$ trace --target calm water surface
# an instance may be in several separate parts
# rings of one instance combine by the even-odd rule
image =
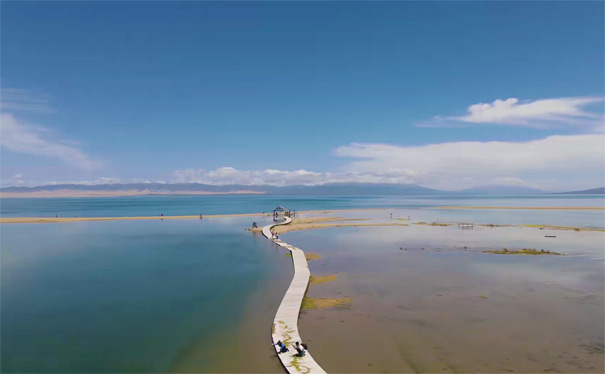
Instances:
[[[1,225],[2,244],[1,273],[2,289],[2,372],[42,373],[49,372],[282,372],[270,346],[270,329],[275,311],[289,283],[292,273],[291,261],[268,241],[242,230],[250,224],[249,219],[221,219],[211,221],[203,220],[103,222],[80,222],[61,224]]]
[[[283,372],[269,344],[273,315],[292,277],[291,260],[269,242],[242,229],[250,225],[252,218],[227,218],[223,219],[60,223],[56,224],[0,224],[2,315],[1,372]],[[353,297],[351,309],[314,310],[303,312],[299,327],[318,361],[331,372],[557,371],[578,372],[603,372],[603,232],[552,231],[557,239],[544,238],[549,229],[476,227],[465,231],[452,227],[411,227],[345,228],[286,233],[282,238],[306,250],[324,255],[309,265],[316,275],[338,273],[338,280],[309,288],[311,297]],[[544,224],[604,228],[604,211],[478,210],[439,210],[436,206],[603,206],[603,196],[540,195],[536,196],[422,196],[387,197],[185,196],[55,199],[1,199],[0,212],[3,216],[116,216],[245,213],[268,211],[278,205],[300,210],[389,208],[384,210],[336,213],[343,218],[366,217],[381,223],[410,216],[414,221],[463,222],[507,224]],[[549,249],[569,255],[564,257],[517,257],[482,254],[483,249],[503,247]],[[255,217],[261,225],[269,222]]]
[[[345,228],[283,233],[282,240],[320,254],[323,258],[309,262],[311,272],[316,275],[338,274],[337,281],[310,286],[309,296],[330,298],[348,296],[354,301],[350,308],[303,311],[299,326],[316,359],[330,372],[603,372],[604,290],[604,232],[556,231],[557,238],[544,238],[545,234],[556,233],[532,228],[498,228],[476,227],[472,230],[460,230],[456,227],[409,226],[403,227]],[[534,248],[560,252],[568,256],[518,256],[486,254],[481,251],[496,248]]]
[[[142,196],[106,198],[8,198],[0,199],[0,216],[39,216],[46,217],[58,215],[62,217],[115,216],[193,215],[210,214],[254,213],[268,211],[279,205],[300,211],[307,210],[367,208],[427,208],[439,206],[590,206],[605,207],[605,195],[532,194],[528,195],[493,195],[447,194],[443,195],[362,196],[293,196],[271,195],[227,195],[193,196]],[[500,211],[495,215],[508,214]],[[597,217],[604,217],[602,213]],[[556,215],[560,213],[550,213]]]

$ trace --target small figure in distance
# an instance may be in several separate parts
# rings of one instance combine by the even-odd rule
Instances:
[[[203,215],[201,213],[199,216],[200,219],[203,219]]]
[[[280,340],[278,342],[273,345],[279,347],[279,352],[277,353],[284,353],[289,351],[289,350],[284,343]]]
[[[253,222],[252,224],[252,228],[258,228],[258,226],[257,222]]]

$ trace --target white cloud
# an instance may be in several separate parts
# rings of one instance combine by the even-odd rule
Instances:
[[[522,185],[552,190],[602,186],[605,178],[605,136],[602,134],[554,136],[527,142],[453,142],[414,147],[404,147],[382,144],[353,144],[338,148],[335,153],[339,156],[361,159],[347,165],[346,170],[350,173],[365,175],[370,174],[380,179],[397,183],[417,183],[430,187],[455,190],[484,185],[497,184],[509,184]]]
[[[27,125],[18,120],[11,113],[0,113],[0,145],[5,148],[14,152],[50,157],[59,159],[69,165],[85,170],[89,170],[93,168],[94,164],[86,154],[73,141],[52,139],[50,131],[42,127]]]
[[[586,110],[585,107],[598,103],[604,102],[605,98],[601,97],[569,97],[565,98],[544,99],[531,101],[521,101],[516,98],[509,98],[505,100],[496,100],[491,103],[482,103],[471,105],[467,110],[467,115],[442,118],[436,115],[433,120],[416,124],[417,127],[458,127],[455,123],[480,124],[488,123],[521,126],[537,128],[547,128],[571,126],[585,128],[591,130],[604,128],[604,114]]]
[[[446,190],[457,190],[486,185],[511,185],[532,187],[547,190],[569,190],[602,186],[605,178],[605,135],[601,134],[554,136],[528,142],[452,142],[413,147],[405,147],[383,144],[363,144],[355,143],[335,149],[335,155],[356,159],[339,171],[319,173],[305,170],[287,171],[269,169],[261,171],[240,170],[230,167],[225,167],[214,170],[196,169],[175,170],[171,182],[187,183],[192,182],[216,185],[238,184],[247,185],[315,185],[327,183],[382,183],[415,184]]]

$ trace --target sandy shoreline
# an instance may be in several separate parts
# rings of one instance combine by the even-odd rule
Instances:
[[[460,206],[440,206],[436,209],[450,209],[455,210],[462,209],[466,209],[470,210],[477,209],[477,210],[484,209],[488,210],[492,209],[496,210],[497,209],[522,210],[605,210],[605,206],[601,207],[537,207],[521,206],[523,207],[515,206]]]
[[[0,217],[0,223],[60,223],[71,222],[94,221],[136,220],[189,219],[200,219],[200,215],[182,215],[180,216],[136,216],[114,217],[34,217]],[[212,218],[254,217],[271,217],[272,213],[243,213],[239,214],[227,214],[203,215],[203,219]],[[383,210],[381,209],[342,209],[338,210],[322,210],[304,211],[296,212],[299,214],[306,214],[327,213],[351,211]]]

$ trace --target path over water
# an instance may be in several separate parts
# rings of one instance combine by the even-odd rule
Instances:
[[[301,357],[297,357],[294,347],[295,342],[303,342],[299,334],[297,322],[302,302],[308,286],[310,274],[306,258],[302,250],[279,240],[275,240],[276,244],[289,250],[292,256],[294,268],[294,277],[277,311],[274,321],[272,332],[272,339],[274,344],[281,339],[291,351],[277,354],[282,363],[289,373],[326,373],[313,358],[308,350],[305,356]],[[289,217],[285,217],[285,221],[275,224],[264,226],[262,231],[264,236],[270,239],[272,238],[271,227],[278,225],[283,225],[288,224],[292,221]]]

